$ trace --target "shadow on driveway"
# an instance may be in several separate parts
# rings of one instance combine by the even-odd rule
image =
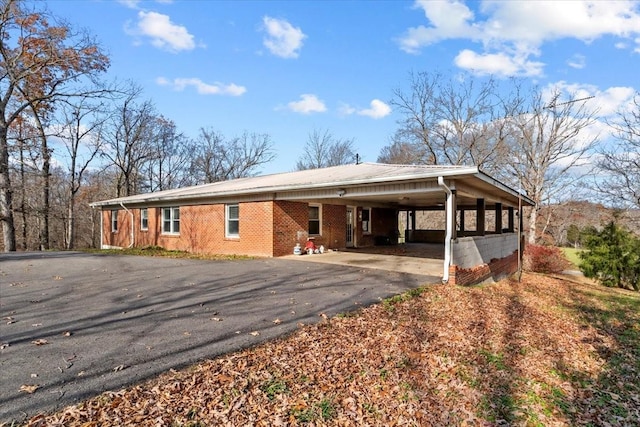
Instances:
[[[313,323],[321,320],[320,314],[331,315],[351,311],[424,284],[438,282],[440,278],[362,268],[274,259],[230,261],[211,261],[89,254],[73,252],[0,254],[0,356],[0,422],[22,421],[40,412],[56,410],[107,390],[113,390],[148,379],[172,368],[178,368],[257,344],[294,331],[300,323]],[[38,385],[33,395],[19,390],[22,385]]]

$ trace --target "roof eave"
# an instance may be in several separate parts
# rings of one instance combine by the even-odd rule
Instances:
[[[191,195],[169,195],[165,197],[144,197],[127,201],[120,198],[90,203],[90,206],[94,208],[99,207],[120,206],[121,203],[128,204],[132,204],[159,203],[173,201],[179,201],[200,200],[210,198],[227,198],[232,196],[245,195],[252,195],[264,193],[272,193],[329,188],[335,188],[346,187],[365,184],[374,184],[404,181],[414,181],[424,179],[434,179],[440,176],[450,178],[476,175],[480,172],[477,166],[438,171],[430,171],[425,173],[375,178],[366,178],[344,181],[337,181],[325,182],[317,184],[298,184],[263,187],[258,187],[247,190],[247,189],[217,192],[203,193]],[[155,193],[149,193],[150,196]]]

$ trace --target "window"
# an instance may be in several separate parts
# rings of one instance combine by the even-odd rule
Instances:
[[[316,205],[309,205],[309,212],[308,235],[321,235],[321,215],[320,206]]]
[[[225,231],[225,236],[232,238],[239,238],[239,204],[231,204],[226,206],[225,217],[225,224],[226,222]]]
[[[163,226],[162,230],[164,234],[180,234],[180,211],[179,207],[170,207],[168,208],[163,208]]]
[[[111,210],[111,231],[113,232],[117,232],[118,230],[118,210]]]
[[[362,208],[362,213],[361,211],[362,219],[362,229],[363,233],[367,234],[371,233],[371,208]]]
[[[141,230],[148,230],[148,209],[145,208],[140,210],[141,224],[140,223]]]

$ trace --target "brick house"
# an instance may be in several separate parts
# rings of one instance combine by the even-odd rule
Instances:
[[[443,280],[458,283],[476,282],[496,273],[516,271],[518,250],[522,241],[515,219],[523,205],[533,205],[532,201],[474,167],[456,166],[424,166],[363,163],[239,179],[95,202],[91,207],[101,209],[101,248],[114,248],[155,246],[198,253],[233,254],[273,257],[291,254],[297,242],[304,247],[309,238],[328,249],[340,249],[406,242],[440,243],[444,252]],[[417,229],[415,219],[418,211],[438,212],[442,217],[441,225]]]

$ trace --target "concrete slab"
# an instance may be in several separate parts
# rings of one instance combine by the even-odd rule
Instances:
[[[428,276],[431,282],[442,280],[443,270],[443,260],[439,259],[409,256],[391,255],[382,253],[344,251],[332,251],[321,254],[306,255],[289,255],[281,258],[304,262],[310,262],[366,268],[402,273],[413,274]]]

